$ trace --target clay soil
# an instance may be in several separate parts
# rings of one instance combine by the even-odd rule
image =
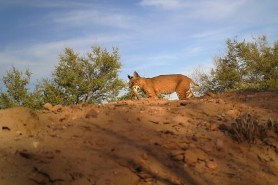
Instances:
[[[149,184],[160,185],[259,185],[274,185],[278,183],[278,148],[277,135],[270,133],[267,143],[258,139],[254,145],[246,142],[239,143],[231,138],[226,129],[241,115],[249,114],[255,117],[261,125],[266,123],[268,119],[276,120],[278,116],[278,92],[238,92],[217,95],[208,95],[183,101],[171,100],[153,100],[121,101],[98,106],[84,104],[65,107],[47,105],[45,110],[32,110],[20,107],[13,108],[0,111],[0,185],[139,185]]]

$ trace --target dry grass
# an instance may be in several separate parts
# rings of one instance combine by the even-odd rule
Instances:
[[[278,120],[274,121],[270,119],[268,120],[266,124],[259,124],[259,122],[257,118],[256,117],[249,114],[247,114],[237,118],[234,123],[231,124],[230,128],[228,128],[228,132],[231,137],[236,141],[240,143],[242,142],[246,142],[252,144],[256,144],[257,141],[260,140],[264,142],[267,138],[272,136],[275,135],[278,137]]]

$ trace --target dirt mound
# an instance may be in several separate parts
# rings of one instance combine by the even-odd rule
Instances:
[[[264,138],[252,139],[252,143],[234,139],[229,131],[240,116],[248,114],[260,125],[265,124],[270,119],[275,121],[278,117],[278,92],[240,92],[234,93],[215,95],[209,95],[184,101],[148,100],[115,102],[101,106],[94,106],[85,104],[66,107],[47,105],[46,110],[34,111],[23,108],[15,108],[0,111],[0,125],[2,129],[0,136],[0,169],[6,169],[0,172],[0,184],[11,185],[21,184],[26,185],[46,184],[63,185],[105,185],[131,185],[156,184],[160,185],[173,184],[179,185],[234,184],[254,184],[261,185],[277,183],[278,159],[278,137],[275,131],[266,128]],[[24,134],[17,134],[18,130]]]
[[[21,107],[15,107],[17,108],[13,108],[0,111],[0,119],[1,117],[0,123],[1,133],[9,133],[21,135],[22,134],[31,134],[35,132],[40,128],[40,122],[38,114],[34,111],[30,109]]]

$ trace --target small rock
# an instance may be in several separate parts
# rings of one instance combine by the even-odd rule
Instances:
[[[11,129],[10,128],[6,126],[2,126],[2,130],[5,131],[11,131]]]
[[[203,161],[207,159],[208,157],[208,155],[202,150],[198,148],[194,148],[196,149],[193,149],[193,151],[199,160],[203,160]]]
[[[215,103],[221,104],[224,104],[226,102],[222,99],[217,99],[219,100]]]
[[[172,157],[173,159],[179,161],[183,161],[184,160],[184,156],[185,155],[182,154]]]
[[[215,123],[211,123],[210,126],[210,130],[214,131],[218,129],[218,125]]]
[[[182,143],[179,143],[178,145],[181,149],[185,149],[184,150],[188,148],[188,143],[184,143],[186,142]]]
[[[229,128],[228,129],[227,125],[223,124],[220,124],[218,127],[219,130],[223,132],[227,131]]]
[[[190,150],[186,150],[184,154],[184,162],[185,162],[190,165],[195,165],[197,163],[198,159],[198,158],[194,151]]]
[[[43,107],[47,110],[51,111],[53,107],[52,104],[48,103],[44,104]]]
[[[61,111],[63,107],[61,104],[57,104],[59,105],[55,105],[52,109],[51,111],[56,113]]]
[[[224,144],[223,140],[219,139],[217,139],[215,145],[216,143],[216,148],[219,150],[223,149],[224,145]]]
[[[206,163],[206,167],[212,170],[216,170],[214,169],[218,168],[218,165],[216,161],[207,161]]]
[[[208,155],[202,150],[198,148],[193,148],[186,150],[184,154],[184,161],[190,165],[194,165],[198,160],[204,161],[208,160]]]
[[[153,181],[153,180],[152,176],[148,173],[144,172],[141,172],[137,174],[138,176],[146,182],[149,183]]]
[[[149,121],[155,124],[159,124],[159,121],[153,120],[151,120]]]
[[[229,110],[225,113],[225,114],[230,117],[232,118],[236,118],[238,115],[238,111],[233,109]]]
[[[170,155],[172,159],[179,161],[183,161],[184,159],[184,151],[182,150],[175,150],[173,151],[172,151]]]
[[[196,135],[194,135],[190,138],[194,141],[198,141],[198,139]]]
[[[30,159],[33,158],[33,155],[29,152],[26,150],[22,150],[24,151],[20,151],[18,152],[20,156],[26,159]]]
[[[257,158],[262,162],[269,162],[274,160],[271,158],[271,156],[263,155],[265,154],[261,154],[259,155],[258,153]]]
[[[216,95],[210,92],[207,92],[206,95],[210,97],[215,97]]]
[[[66,115],[62,117],[58,120],[61,122],[65,121],[66,120],[68,116]]]
[[[214,144],[209,142],[205,144],[202,148],[205,152],[209,152],[213,151],[214,147]]]
[[[89,119],[90,118],[97,118],[98,116],[98,112],[94,109],[90,109],[92,110],[89,110],[85,116],[85,118]]]
[[[218,121],[219,121],[223,120],[223,116],[221,115],[217,115],[216,117]]]
[[[189,103],[185,102],[182,102],[181,101],[180,106],[185,106]]]
[[[147,153],[143,153],[142,156],[143,159],[146,160],[148,159],[148,154]]]
[[[171,157],[179,155],[184,154],[184,151],[182,150],[175,150],[170,152],[172,153],[171,154],[170,153]]]
[[[37,148],[39,144],[39,142],[37,141],[33,141],[32,144],[34,148]]]

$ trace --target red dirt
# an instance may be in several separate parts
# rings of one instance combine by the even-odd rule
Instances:
[[[278,118],[278,92],[240,92],[209,96],[181,101],[154,100],[124,101],[107,104],[100,106],[94,106],[85,104],[67,107],[58,106],[54,107],[48,106],[47,110],[35,111],[25,108],[13,108],[0,111],[0,185],[34,185],[38,184],[49,185],[132,185],[155,184],[214,185],[244,185],[248,184],[257,185],[273,185],[278,183],[278,152],[277,136],[273,136],[272,143],[267,145],[262,142],[252,145],[245,143],[237,143],[224,131],[220,129],[223,125],[228,127],[238,116],[248,113],[257,117],[260,123],[264,123],[270,118],[274,120]]]

